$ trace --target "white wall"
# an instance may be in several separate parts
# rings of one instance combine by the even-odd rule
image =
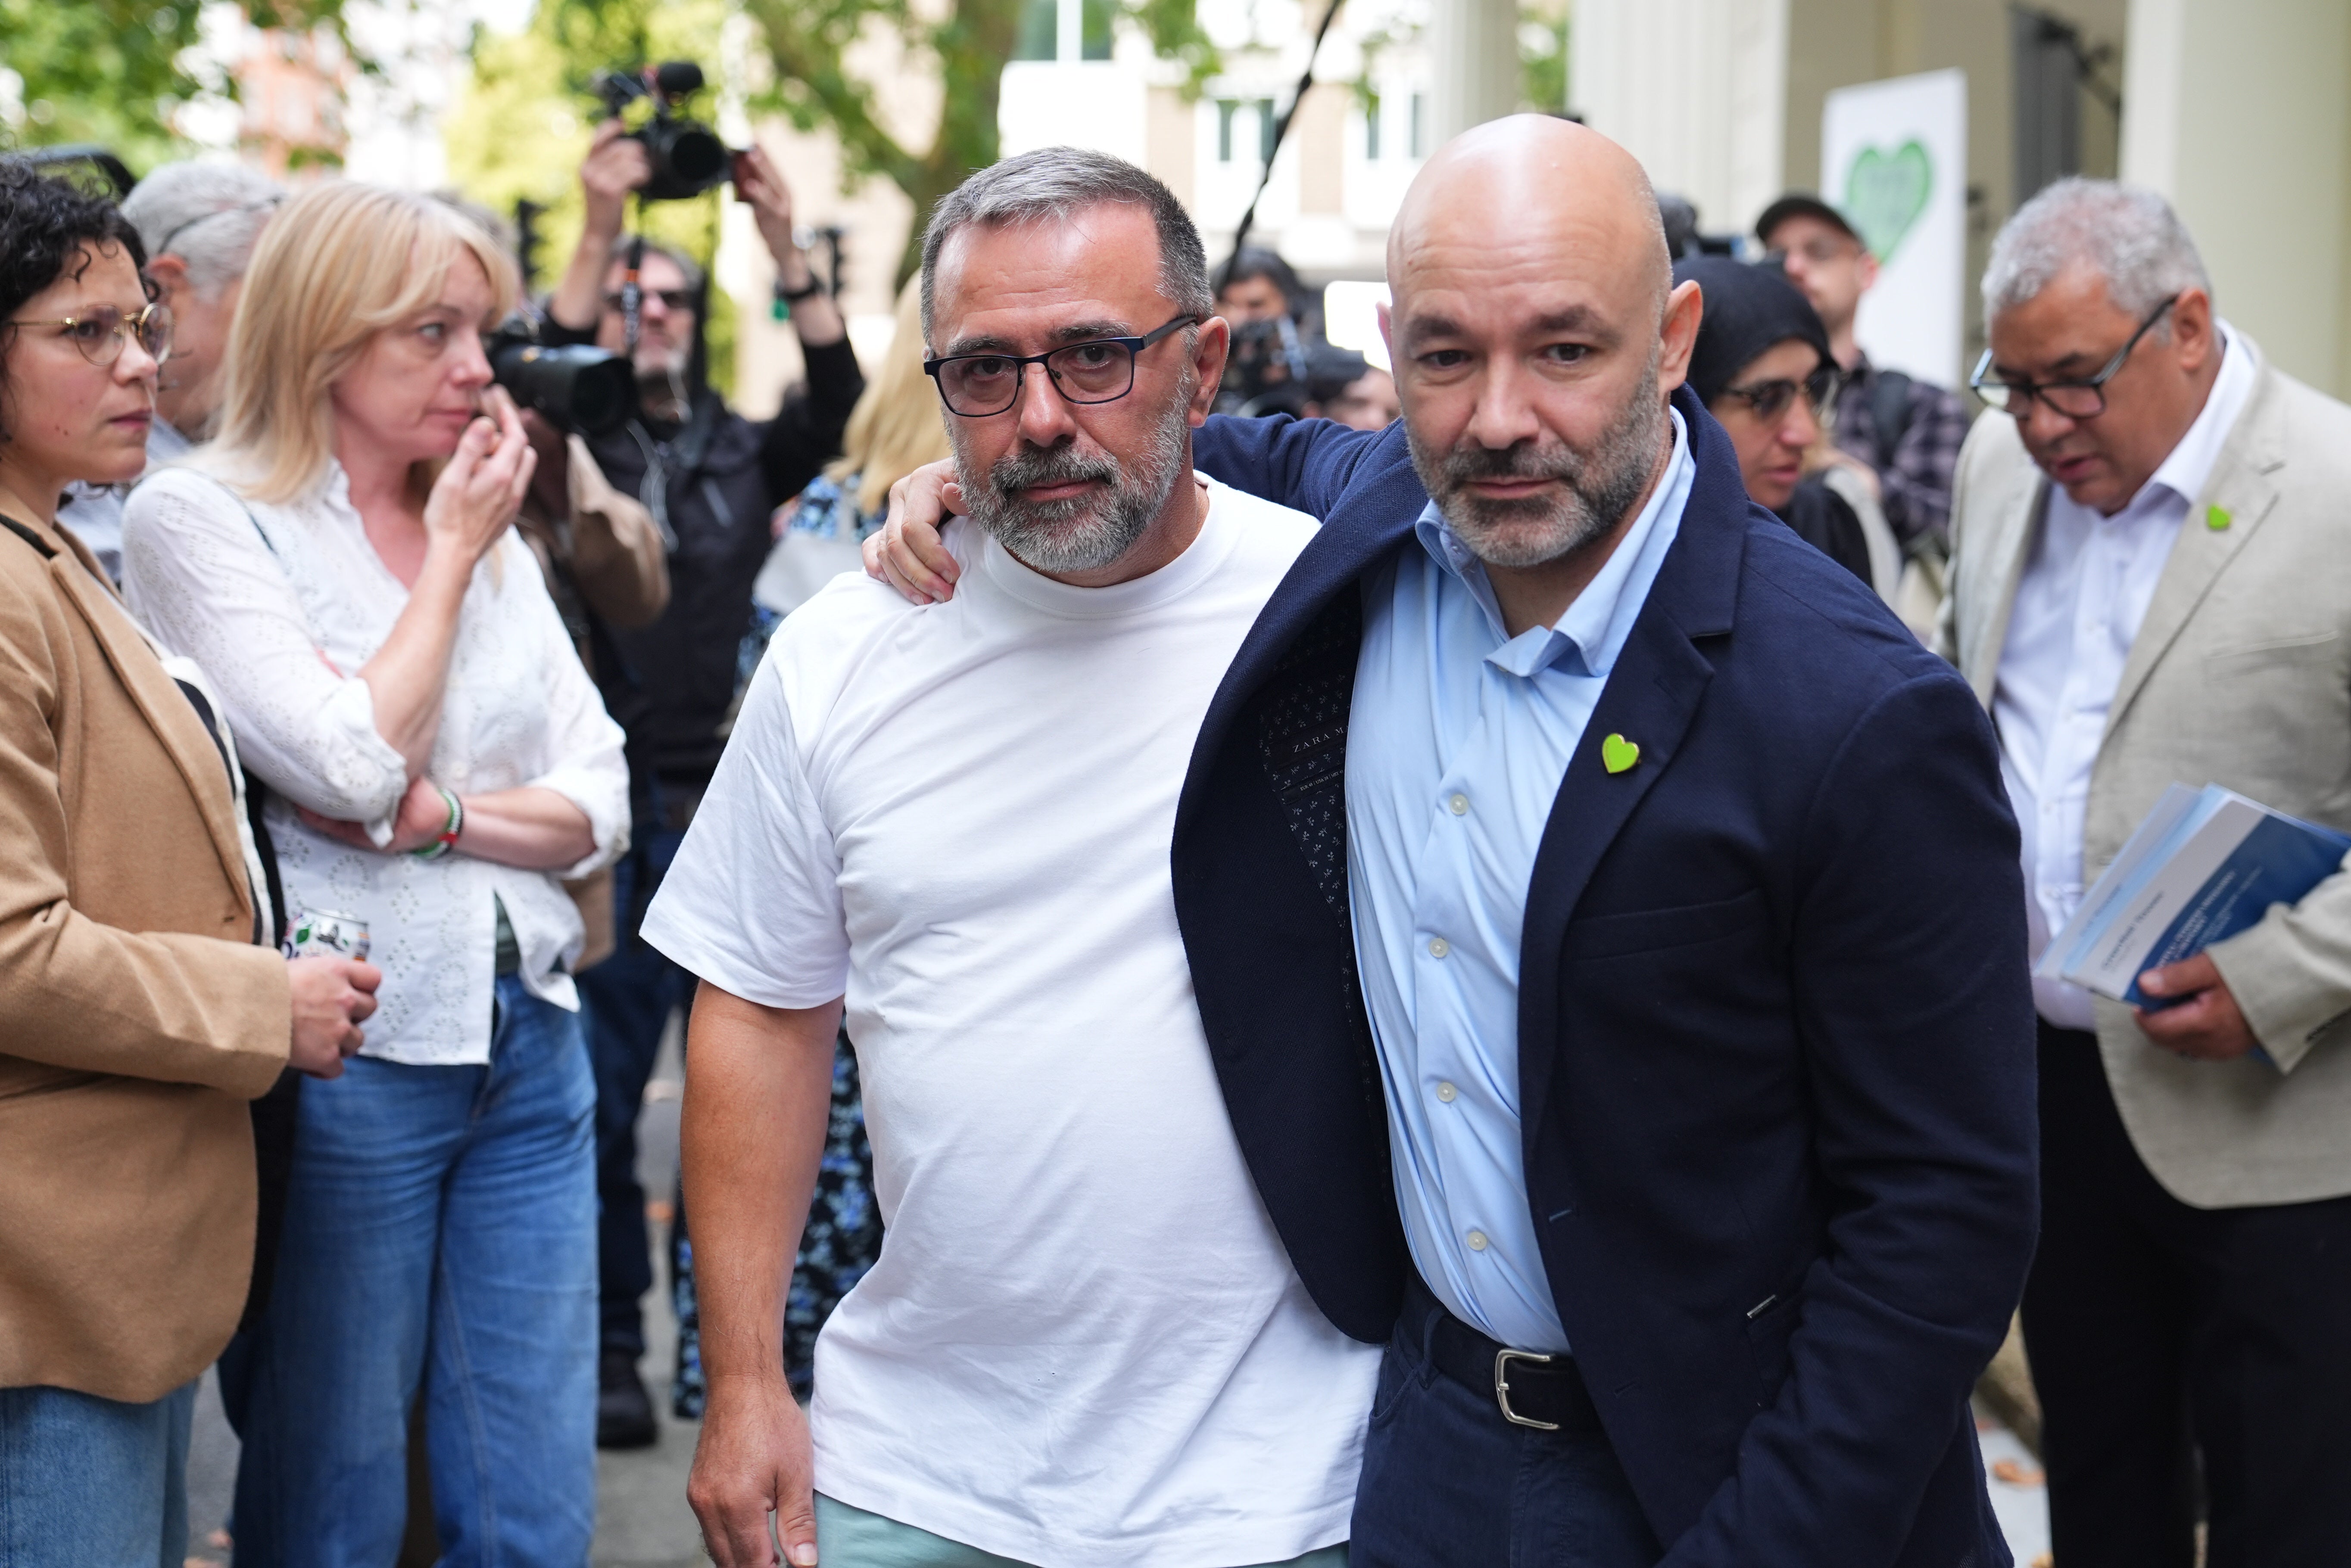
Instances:
[[[1691,199],[1708,232],[1743,231],[1784,185],[1783,148],[1790,0],[1577,0],[1573,37],[1571,105],[1593,127],[1625,146],[1642,161],[1656,187]]]
[[[2338,396],[2351,396],[2351,8],[2339,0],[2132,0],[2121,176],[2167,193],[2194,234],[2214,281],[2217,306],[2284,370]]]

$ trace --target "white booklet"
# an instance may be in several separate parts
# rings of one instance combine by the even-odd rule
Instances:
[[[2291,817],[2215,784],[2197,790],[2174,783],[2165,793],[2047,948],[2034,970],[2036,975],[2071,981],[2101,995],[2154,1011],[2179,999],[2149,999],[2138,990],[2138,976],[2149,969],[2179,961],[2259,922],[2273,904],[2297,902],[2322,880],[2344,867],[2351,836]]]

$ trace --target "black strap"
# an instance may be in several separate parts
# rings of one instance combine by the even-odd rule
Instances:
[[[1910,424],[1913,411],[1911,397],[1913,379],[1901,370],[1877,370],[1869,393],[1876,467],[1882,471],[1893,465],[1896,451]]]
[[[46,560],[54,559],[58,552],[30,528],[4,514],[0,514],[0,526],[4,526],[29,545]]]

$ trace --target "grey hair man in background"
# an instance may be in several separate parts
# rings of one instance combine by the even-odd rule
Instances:
[[[158,380],[157,412],[147,442],[150,469],[178,457],[206,437],[222,399],[220,373],[226,342],[255,244],[286,192],[257,171],[228,161],[185,161],[162,166],[141,180],[121,204],[122,213],[138,232],[148,257],[147,275],[174,317],[172,347]],[[76,486],[58,517],[89,546],[112,576],[120,577],[122,493],[115,488]]]
[[[1941,643],[1995,716],[2022,844],[2035,958],[2168,784],[2219,783],[2283,812],[2351,829],[2351,410],[2285,376],[2220,317],[2194,242],[2160,196],[2105,182],[2069,178],[2032,199],[1998,235],[1983,286],[1991,346],[1974,379],[1994,408],[1967,441],[1955,487],[1953,580]],[[2214,1567],[2318,1568],[2351,1559],[2351,870],[2238,936],[2141,979],[2144,990],[2179,1003],[2149,1013],[2038,978],[2043,1226],[2022,1309],[2025,1339],[2043,1407],[2054,1552],[2066,1568],[2184,1568],[2194,1559],[2192,1451],[2201,1450]]]

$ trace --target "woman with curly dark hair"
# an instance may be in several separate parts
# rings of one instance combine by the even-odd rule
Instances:
[[[360,1044],[377,971],[349,958],[284,959],[268,942],[270,918],[237,801],[234,744],[193,667],[169,668],[116,599],[89,553],[55,521],[68,482],[120,483],[139,474],[172,321],[143,285],[140,239],[110,204],[0,159],[0,1561],[16,1568],[152,1568],[183,1561],[186,1539],[183,1471],[194,1380],[228,1340],[246,1295],[256,1227],[255,1144],[246,1106],[290,1066],[331,1078]]]

